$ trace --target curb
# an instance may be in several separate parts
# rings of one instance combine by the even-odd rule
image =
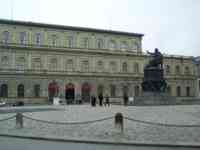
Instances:
[[[177,148],[175,147],[190,148],[200,148],[200,144],[198,143],[180,143],[182,142],[176,143],[159,143],[141,142],[136,141],[132,142],[126,142],[110,141],[100,140],[96,140],[86,139],[88,140],[82,139],[70,139],[66,138],[52,137],[42,137],[18,135],[4,134],[0,134],[0,137],[17,138],[25,139],[36,140],[50,141],[55,142],[64,142],[79,143],[96,144],[116,145],[133,146],[154,147],[172,147]]]

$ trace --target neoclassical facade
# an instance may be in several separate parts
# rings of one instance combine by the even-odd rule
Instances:
[[[141,84],[143,77],[143,68],[151,57],[142,52],[142,40],[143,34],[123,32],[97,29],[57,25],[16,21],[4,20],[0,20],[0,96],[9,100],[24,99],[24,100],[31,99],[37,101],[44,99],[48,99],[56,95],[69,100],[74,99],[77,95],[81,96],[84,101],[89,101],[89,98],[92,94],[97,95],[101,93],[104,95],[109,95],[113,100],[126,94],[130,96],[140,96],[142,93]],[[164,56],[165,79],[167,79],[169,95],[183,97],[191,97],[196,96],[196,79],[197,81],[196,68],[191,57],[171,56]]]

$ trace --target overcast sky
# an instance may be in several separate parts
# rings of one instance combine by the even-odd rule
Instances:
[[[143,38],[143,51],[149,50],[152,51],[156,46],[164,53],[191,56],[200,56],[200,0],[1,0],[0,11],[0,18],[27,21],[47,23],[75,26],[88,27],[123,31],[141,33],[146,34]]]

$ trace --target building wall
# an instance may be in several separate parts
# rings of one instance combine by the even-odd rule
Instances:
[[[142,95],[141,85],[143,77],[143,69],[151,57],[141,52],[141,37],[136,36],[102,33],[95,33],[79,31],[61,30],[63,29],[44,28],[16,25],[8,25],[0,24],[0,32],[1,38],[0,49],[0,86],[6,84],[8,87],[8,97],[18,97],[17,92],[17,88],[19,84],[24,84],[24,97],[35,98],[34,85],[38,84],[40,87],[40,93],[39,97],[48,97],[48,85],[54,81],[59,85],[59,95],[65,98],[65,89],[67,84],[72,83],[75,88],[75,95],[81,94],[82,85],[87,82],[91,87],[91,94],[98,95],[98,86],[103,86],[104,95],[107,94],[112,97],[119,97],[123,96],[123,88],[128,87],[128,96]],[[187,57],[169,56],[165,56],[164,60],[165,76],[167,82],[171,89],[170,95],[177,96],[177,86],[180,86],[181,90],[180,96],[192,96],[196,96],[196,69],[191,58]],[[26,39],[24,44],[20,44],[20,32],[26,33]],[[35,44],[35,36],[37,32],[41,34],[40,44]],[[69,44],[68,37],[74,37],[72,48]],[[5,31],[9,31],[9,40],[5,42]],[[115,85],[115,95],[111,95],[111,85]],[[102,39],[103,44],[99,49],[98,39]],[[52,45],[52,34],[56,40],[55,45]],[[114,40],[116,42],[116,46],[110,46]],[[139,87],[139,94],[136,94],[136,87]],[[190,90],[189,95],[188,95],[186,89],[188,86]],[[88,46],[83,40],[88,39]]]

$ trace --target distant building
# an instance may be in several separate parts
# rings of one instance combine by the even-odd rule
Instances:
[[[60,96],[64,98],[68,101],[73,101],[77,95],[81,96],[84,101],[89,101],[91,93],[97,95],[101,93],[104,95],[108,94],[112,100],[116,100],[126,94],[129,96],[140,96],[142,92],[141,85],[143,77],[143,69],[150,57],[142,52],[142,40],[143,34],[97,29],[57,25],[38,23],[17,21],[5,20],[0,20],[0,96],[12,101],[19,99],[26,101],[37,102],[41,102],[44,100],[51,100],[53,96]],[[165,56],[164,61],[165,75],[168,85],[168,91],[171,96],[188,97],[196,96],[196,69],[191,57],[173,56]]]
[[[200,97],[200,56],[196,57],[194,57],[193,60],[196,65],[197,69],[197,96]]]

